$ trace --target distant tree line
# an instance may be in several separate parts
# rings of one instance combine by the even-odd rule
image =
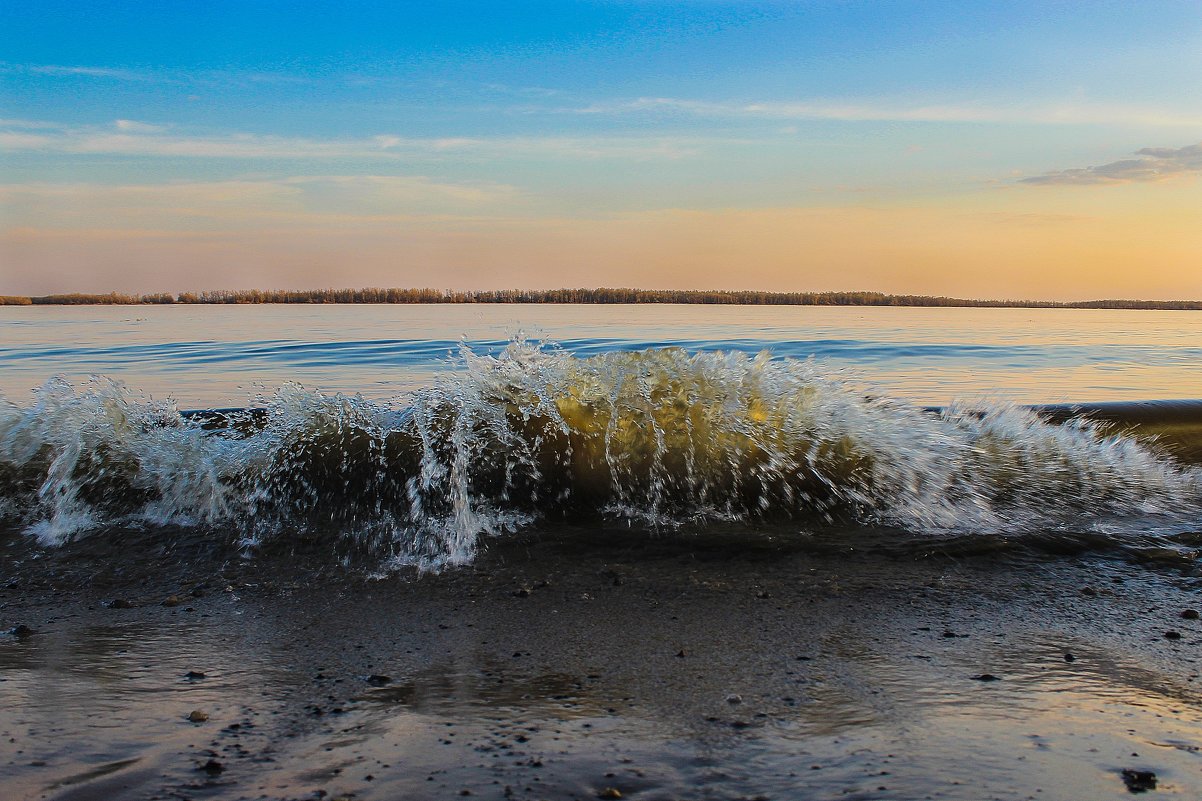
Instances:
[[[1202,301],[1095,300],[1066,302],[1015,300],[980,300],[918,295],[894,295],[876,292],[788,292],[705,290],[654,290],[619,288],[534,290],[483,290],[467,291],[408,288],[365,288],[361,289],[276,290],[224,290],[180,293],[128,294],[117,293],[97,294],[72,293],[41,296],[0,296],[0,305],[143,305],[166,304],[468,304],[690,304],[745,305],[1048,308],[1176,310],[1202,310]]]

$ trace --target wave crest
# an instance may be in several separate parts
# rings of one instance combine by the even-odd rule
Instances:
[[[1196,520],[1202,492],[1199,470],[1168,459],[1146,444],[1079,418],[1053,424],[1030,409],[1009,405],[953,407],[935,413],[892,398],[871,395],[824,372],[822,364],[733,353],[692,353],[672,348],[580,358],[517,340],[496,358],[462,350],[458,365],[430,386],[390,404],[284,386],[258,410],[193,416],[99,378],[78,390],[59,378],[45,384],[30,407],[0,406],[0,514],[51,547],[103,525],[201,525],[250,544],[306,531],[330,531],[360,547],[429,566],[470,562],[482,539],[544,517],[608,515],[660,526],[698,520],[847,519],[925,532],[1006,532],[1154,516]]]

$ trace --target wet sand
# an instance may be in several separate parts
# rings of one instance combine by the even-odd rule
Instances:
[[[978,543],[969,551],[935,543],[892,549],[854,532],[791,545],[773,538],[735,543],[716,529],[701,537],[559,527],[492,544],[473,565],[436,574],[370,578],[301,552],[240,559],[182,535],[168,548],[162,538],[108,538],[126,553],[120,561],[89,544],[34,559],[20,536],[7,536],[0,575],[0,626],[28,628],[0,637],[0,795],[7,799],[409,799],[474,797],[492,799],[1123,799],[1151,780],[1123,770],[1155,773],[1149,797],[1202,798],[1202,622],[1181,615],[1202,605],[1188,559],[1150,565],[1128,553],[1061,553]]]

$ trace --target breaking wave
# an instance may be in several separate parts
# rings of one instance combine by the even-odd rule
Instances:
[[[1151,442],[1126,435],[1111,423],[1002,404],[932,410],[874,394],[825,372],[820,363],[734,353],[692,353],[673,348],[579,357],[517,340],[496,357],[461,350],[459,368],[391,404],[285,386],[254,410],[187,413],[98,377],[79,389],[58,378],[43,385],[31,407],[0,403],[0,519],[52,547],[110,526],[197,526],[249,546],[306,532],[324,532],[400,561],[432,567],[469,562],[484,539],[543,519],[612,517],[659,527],[699,521],[803,520],[811,525],[847,520],[924,533],[1001,533],[1154,519],[1195,526],[1202,506],[1202,470]]]

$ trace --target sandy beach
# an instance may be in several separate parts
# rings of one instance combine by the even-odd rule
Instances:
[[[1088,552],[1082,539],[926,541],[853,531],[733,540],[719,528],[670,534],[562,526],[492,543],[473,565],[436,574],[375,577],[298,552],[240,559],[181,532],[172,545],[134,532],[34,559],[25,540],[10,535],[0,606],[7,635],[0,641],[0,764],[7,799],[619,798],[652,799],[1093,799],[1127,797],[1133,790],[1189,799],[1202,792],[1202,711],[1198,663],[1202,625],[1187,611],[1200,605],[1190,560],[1150,550]],[[141,555],[142,566],[128,578],[103,557],[107,548]]]

